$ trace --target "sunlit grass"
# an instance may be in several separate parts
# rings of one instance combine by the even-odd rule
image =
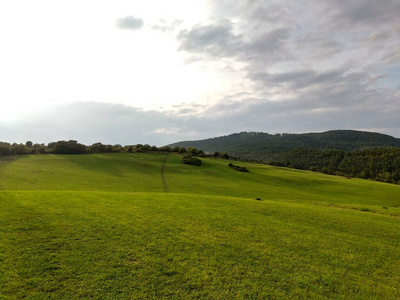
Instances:
[[[165,173],[170,193],[164,193],[160,172],[164,154],[111,154],[107,155],[47,156],[27,156],[0,165],[0,298],[13,299],[27,298],[42,299],[107,298],[111,299],[178,298],[230,299],[234,298],[259,299],[271,298],[356,299],[399,299],[400,265],[400,220],[396,215],[400,204],[399,187],[375,182],[342,178],[307,172],[243,163],[251,172],[244,175],[229,168],[228,161],[204,158],[202,167],[182,165],[174,154],[168,157]]]

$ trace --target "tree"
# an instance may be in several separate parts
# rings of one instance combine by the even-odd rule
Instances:
[[[55,146],[56,142],[50,142],[49,144],[48,142],[47,149],[50,150]]]
[[[186,153],[187,151],[185,148],[181,147],[178,152],[180,154]]]
[[[173,150],[168,146],[161,146],[163,147],[159,147],[158,150],[164,152],[170,152]],[[179,148],[178,149],[179,151]]]
[[[191,153],[193,155],[197,155],[198,153],[198,149],[195,147],[188,147],[187,150],[187,152]]]
[[[13,143],[11,146],[11,153],[14,155],[20,155],[27,154],[26,148],[24,144],[20,143],[22,144]]]
[[[0,156],[12,155],[11,154],[11,148],[9,143],[0,142]]]
[[[87,147],[84,145],[79,143],[75,140],[71,140],[67,141],[61,140],[63,141],[58,141],[52,149],[53,154],[82,154],[87,153]]]
[[[140,152],[149,152],[151,150],[151,146],[148,144],[143,145],[140,149]]]
[[[105,152],[106,146],[99,142],[95,143],[90,146],[89,145],[90,152],[96,153],[100,153]]]

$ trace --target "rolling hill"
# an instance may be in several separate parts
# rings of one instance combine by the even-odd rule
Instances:
[[[221,152],[227,152],[232,155],[240,157],[256,153],[266,153],[282,151],[288,151],[296,149],[311,150],[323,150],[328,149],[349,151],[367,148],[384,147],[400,147],[400,139],[387,135],[378,133],[349,130],[334,130],[326,132],[316,133],[292,134],[271,134],[259,132],[244,132],[213,138],[203,140],[178,142],[170,145],[172,147],[178,146],[187,148],[192,146],[212,153],[216,151]]]
[[[250,173],[240,173],[229,167],[227,159],[203,158],[203,165],[199,167],[182,164],[180,155],[157,153],[119,153],[113,154],[61,155],[30,155],[0,158],[0,299],[74,299],[78,298],[103,299],[152,299],[187,298],[210,299],[254,298],[293,299],[305,298],[322,299],[399,299],[400,239],[400,186],[250,163],[236,162],[248,169]]]

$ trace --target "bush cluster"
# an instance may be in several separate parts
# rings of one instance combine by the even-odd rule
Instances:
[[[198,158],[193,156],[190,154],[186,154],[182,156],[182,161],[185,165],[186,164],[197,166],[201,166],[202,165],[202,161]]]
[[[230,163],[227,165],[231,168],[235,169],[236,171],[243,172],[249,172],[249,171],[246,167],[235,165],[231,163]]]

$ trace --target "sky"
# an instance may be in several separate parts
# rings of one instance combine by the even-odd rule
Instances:
[[[1,0],[0,6],[0,141],[45,143],[72,139],[89,145],[96,142],[127,145],[140,143],[160,146],[179,141],[209,138],[244,131],[279,133],[319,132],[336,129],[347,129],[373,131],[400,137],[400,0],[394,0],[297,0],[223,0],[168,0],[127,1],[79,0]]]

